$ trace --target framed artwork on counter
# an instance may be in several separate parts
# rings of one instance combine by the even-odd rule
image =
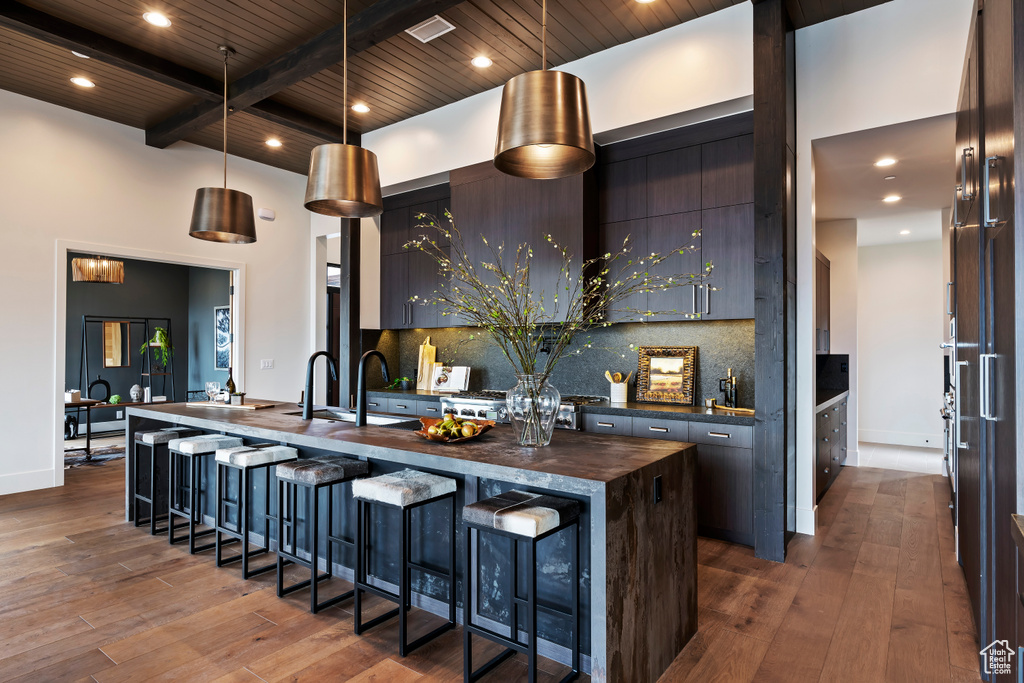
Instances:
[[[650,347],[642,346],[638,348],[637,402],[674,403],[688,405],[694,405],[694,375],[698,346],[664,347]]]

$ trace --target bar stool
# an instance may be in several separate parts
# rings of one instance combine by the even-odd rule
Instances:
[[[464,680],[469,683],[479,679],[517,651],[528,655],[528,682],[535,683],[537,674],[537,613],[542,610],[550,615],[572,618],[571,672],[562,679],[562,683],[578,678],[580,657],[579,552],[579,503],[574,500],[513,490],[463,507],[463,521],[465,529],[466,575],[464,582]],[[472,623],[472,598],[477,577],[472,564],[472,529],[477,529],[478,543],[481,532],[509,538],[509,566],[502,569],[508,578],[506,590],[511,599],[511,617],[510,638]],[[571,531],[571,613],[540,604],[537,599],[537,568],[536,551],[538,542],[566,529]],[[472,635],[478,635],[508,648],[475,671],[472,664]],[[527,595],[524,599],[518,595],[518,550],[520,542],[526,544]],[[519,640],[518,619],[520,606],[526,606],[526,644]]]
[[[248,579],[256,575],[275,569],[278,564],[274,562],[250,571],[249,558],[270,552],[270,523],[277,520],[270,504],[273,488],[271,482],[274,465],[298,459],[296,448],[272,444],[259,444],[218,449],[215,455],[217,470],[216,478],[218,497],[216,516],[215,537],[216,566],[220,567],[237,561],[241,562],[243,578]],[[263,535],[264,547],[250,552],[249,547],[250,484],[253,471],[263,469],[266,476]],[[221,535],[240,541],[242,546],[240,554],[225,559],[222,553],[224,542]],[[237,500],[228,499],[228,479],[231,469],[238,473],[239,486]],[[237,511],[236,524],[232,525],[226,520],[229,507]]]
[[[402,657],[456,625],[455,611],[455,500],[456,480],[407,469],[394,473],[353,481],[352,492],[357,502],[356,561],[354,584],[354,631],[357,635],[398,615],[400,632],[399,651]],[[397,594],[369,584],[366,551],[368,512],[369,504],[400,510],[401,514],[399,577]],[[411,561],[411,510],[446,500],[450,503],[451,517],[448,572],[442,572]],[[407,642],[407,613],[411,606],[411,573],[412,569],[449,581],[449,613],[447,622],[411,643]],[[361,594],[363,590],[398,604],[398,608],[375,618],[364,624],[361,615]]]
[[[279,598],[308,586],[310,590],[310,611],[315,614],[353,596],[353,590],[322,601],[318,601],[318,583],[333,576],[333,550],[336,545],[355,546],[355,540],[336,535],[333,527],[335,486],[369,474],[369,465],[364,461],[349,458],[324,456],[310,459],[302,459],[277,465],[275,471],[278,484],[278,503],[277,594]],[[320,493],[324,488],[327,492],[326,573],[319,574],[318,559],[320,535]],[[306,540],[304,549],[309,553],[308,561],[299,556],[298,530],[299,490],[304,490]],[[284,583],[284,566],[290,562],[306,567],[310,570],[310,578],[286,587]]]
[[[163,532],[167,529],[158,529],[156,523],[166,513],[165,509],[156,510],[167,502],[157,500],[157,494],[162,489],[158,486],[159,472],[157,456],[165,454],[170,441],[182,437],[192,436],[202,433],[198,430],[181,427],[170,427],[161,429],[135,432],[133,446],[133,488],[135,492],[133,498],[133,515],[135,527],[149,523],[151,536]],[[141,449],[148,448],[149,462],[149,479],[147,487],[142,487],[139,482]],[[148,505],[149,517],[145,520],[141,519],[140,508],[141,503]],[[141,488],[149,489],[143,493],[139,493]]]
[[[196,526],[203,523],[203,507],[201,502],[206,492],[205,470],[206,456],[214,454],[217,449],[241,446],[243,442],[241,438],[216,434],[173,439],[168,446],[170,460],[168,506],[169,515],[168,528],[169,545],[187,541],[190,555],[214,548],[213,542],[197,547],[196,539],[214,533],[214,528],[196,532]],[[175,531],[188,528],[188,537],[175,538]],[[186,523],[174,524],[174,517],[184,518]]]

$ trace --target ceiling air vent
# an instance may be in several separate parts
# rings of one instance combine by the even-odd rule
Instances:
[[[426,43],[438,37],[455,29],[455,26],[439,16],[436,15],[405,31],[421,42]]]

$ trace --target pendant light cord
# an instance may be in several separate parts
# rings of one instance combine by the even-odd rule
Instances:
[[[226,149],[227,139],[227,124],[228,102],[227,65],[229,55],[229,51],[224,49],[223,76],[223,90],[224,94],[223,113],[222,138],[223,160],[223,179],[224,189],[227,189],[227,153]]]
[[[547,69],[548,60],[547,59],[546,39],[547,33],[547,0],[542,0],[542,71]]]
[[[348,109],[347,98],[347,23],[348,19],[347,6],[347,0],[343,4],[343,19],[344,23],[343,36],[343,144],[347,144],[347,113]]]

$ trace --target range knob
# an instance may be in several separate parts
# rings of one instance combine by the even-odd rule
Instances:
[[[466,408],[468,409],[462,409],[460,413],[463,416],[467,416],[471,417],[475,416],[475,413],[473,409],[472,409]]]
[[[488,412],[486,409],[482,409],[477,412],[477,416],[481,418],[486,418]]]

